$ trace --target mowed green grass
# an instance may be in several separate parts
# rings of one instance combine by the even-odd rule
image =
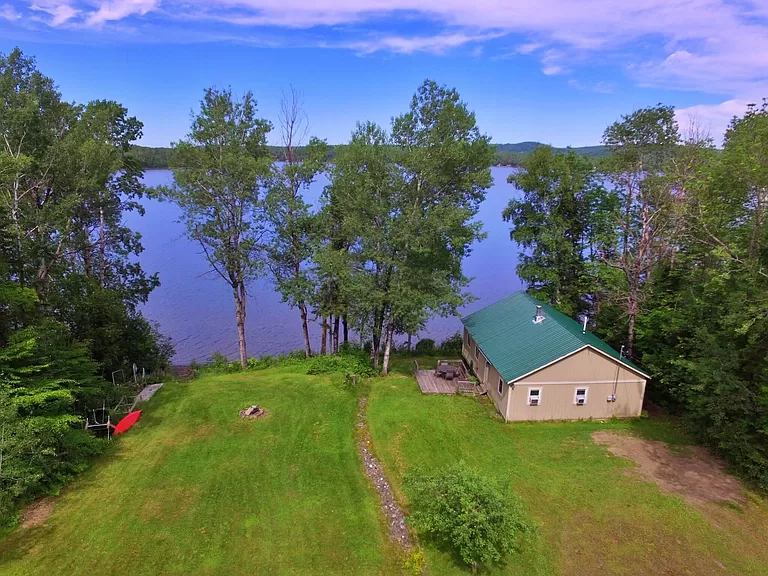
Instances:
[[[680,443],[686,440],[669,424],[652,420],[613,422],[504,423],[496,416],[491,402],[466,397],[422,395],[409,373],[410,363],[400,362],[401,375],[374,380],[368,404],[368,420],[375,447],[403,501],[408,501],[402,487],[403,474],[418,467],[428,471],[463,460],[520,495],[528,512],[540,525],[538,537],[520,554],[511,557],[505,566],[493,568],[489,574],[561,574],[565,575],[618,574],[743,574],[768,575],[768,507],[763,499],[751,494],[746,505],[737,506],[710,504],[697,509],[676,496],[661,492],[656,485],[627,473],[635,465],[629,460],[610,456],[605,446],[596,445],[591,438],[593,431],[612,429],[653,439]],[[422,538],[430,573],[444,575],[467,573],[454,557]]]
[[[147,406],[137,426],[115,442],[114,449],[56,499],[56,510],[43,527],[18,529],[0,543],[0,571],[1,575],[106,574],[163,575],[182,574],[390,574],[399,566],[380,521],[377,496],[363,474],[355,440],[356,397],[324,376],[306,376],[286,368],[236,375],[224,375],[163,387]],[[237,411],[256,402],[270,412],[265,419],[249,421],[238,418]]]

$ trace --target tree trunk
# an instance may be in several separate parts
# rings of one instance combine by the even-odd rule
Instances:
[[[307,311],[307,306],[302,302],[298,304],[301,316],[304,340],[305,352],[305,357],[310,358],[312,354],[311,345],[308,328]]]
[[[99,280],[102,287],[105,285],[105,266],[106,254],[105,245],[106,241],[105,232],[105,221],[103,207],[100,207],[99,211],[100,215],[99,240],[100,247],[99,268]]]
[[[394,328],[394,324],[392,322],[388,324],[386,329],[385,344],[382,373],[385,377],[388,373],[390,356],[392,344]]]
[[[409,353],[412,351],[412,334],[409,332],[407,335],[407,349]]]
[[[372,352],[374,369],[379,369],[379,363],[381,339],[385,309],[383,308],[379,313],[374,313],[374,323],[372,329]]]
[[[247,355],[245,329],[246,311],[246,292],[244,282],[239,282],[233,289],[235,304],[235,309],[236,321],[238,333],[239,349],[241,365],[243,369],[247,368]]]
[[[378,370],[379,366],[379,358],[380,354],[379,349],[379,339],[374,331],[372,338],[372,350],[371,350],[373,362],[373,366],[374,370]]]
[[[349,332],[347,316],[345,313],[342,318],[343,334],[343,343],[347,344],[349,336]]]
[[[321,347],[320,354],[324,355],[327,354],[327,336],[329,327],[326,316],[322,316],[322,326]]]
[[[639,312],[638,307],[637,293],[635,288],[630,287],[630,291],[627,309],[628,321],[627,344],[627,354],[630,359],[632,359],[634,349],[635,331],[635,325],[637,316]]]
[[[334,330],[333,349],[334,353],[339,353],[339,335],[340,321],[340,317],[337,315],[334,320]]]

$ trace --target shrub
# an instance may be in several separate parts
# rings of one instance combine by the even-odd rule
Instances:
[[[205,372],[214,373],[225,373],[237,371],[241,369],[239,361],[230,361],[223,353],[216,351],[211,356],[205,368]]]
[[[436,354],[437,349],[436,348],[434,339],[422,339],[417,342],[414,348],[414,352],[419,355],[431,356]]]
[[[364,352],[363,347],[356,343],[349,341],[348,342],[344,342],[340,344],[339,349],[339,354],[358,354]]]
[[[423,550],[420,548],[415,548],[409,552],[402,565],[405,573],[414,576],[419,576],[424,573],[426,566],[426,559]]]
[[[326,355],[314,356],[307,361],[308,366],[307,370],[307,374],[314,375],[320,374],[339,373],[346,374],[350,373],[362,376],[372,376],[374,372],[366,356],[354,354],[340,354],[338,355]]]
[[[508,554],[519,549],[521,542],[535,530],[533,524],[525,518],[520,500],[515,496],[503,494],[495,485],[462,462],[432,475],[416,474],[407,474],[406,483],[414,510],[409,520],[417,530],[431,537],[439,544],[452,548],[465,563],[475,571],[481,566],[499,562]]]
[[[439,346],[439,351],[441,355],[448,356],[460,356],[462,349],[463,339],[461,334],[458,332],[442,341]]]

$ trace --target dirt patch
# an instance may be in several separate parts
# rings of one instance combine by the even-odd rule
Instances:
[[[383,466],[370,451],[370,437],[365,418],[366,398],[360,398],[357,426],[359,431],[359,449],[362,456],[366,474],[379,494],[381,511],[388,523],[391,540],[400,545],[403,549],[408,550],[412,547],[412,542],[405,522],[404,515],[394,496],[391,486],[387,480]]]
[[[665,442],[651,441],[606,431],[599,431],[592,434],[594,442],[607,445],[610,452],[615,455],[632,459],[637,465],[636,472],[645,479],[654,482],[663,490],[680,496],[690,503],[695,504],[734,502],[742,503],[746,501],[739,481],[724,471],[724,465],[709,455],[706,450],[700,447],[687,447],[685,455],[672,453]]]
[[[21,515],[20,520],[20,526],[23,528],[30,528],[42,526],[55,510],[54,501],[50,498],[44,498],[28,506]]]

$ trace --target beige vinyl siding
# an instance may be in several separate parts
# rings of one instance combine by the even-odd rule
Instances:
[[[641,413],[645,387],[645,379],[622,364],[589,347],[515,382],[514,390],[510,395],[505,415],[507,420],[552,420],[603,419],[613,417],[636,417]],[[541,388],[540,405],[528,406],[528,393],[531,388]],[[577,388],[588,389],[586,405],[581,406],[575,404],[575,393]],[[606,398],[614,392],[614,383],[616,383],[616,402],[608,402]]]
[[[476,346],[475,342],[465,328],[464,331],[464,337],[462,347],[462,355],[468,366],[473,367],[474,370],[477,370],[477,361],[475,356]]]
[[[475,348],[476,344],[465,328],[462,352],[463,356],[468,365],[472,364],[474,372],[478,378],[485,386],[488,391],[488,395],[494,402],[499,412],[504,417],[506,413],[507,405],[508,385],[504,382],[502,395],[498,395],[498,383],[500,376],[498,372],[492,364],[486,372],[486,365],[487,359],[479,348],[475,357]]]
[[[497,370],[491,365],[486,374],[485,365],[485,357],[480,353],[478,362],[483,367],[480,371],[476,373],[485,386],[489,397],[493,400],[500,414],[505,417],[507,405],[508,386],[506,382],[502,386],[502,394],[498,394],[498,385],[500,376]]]

